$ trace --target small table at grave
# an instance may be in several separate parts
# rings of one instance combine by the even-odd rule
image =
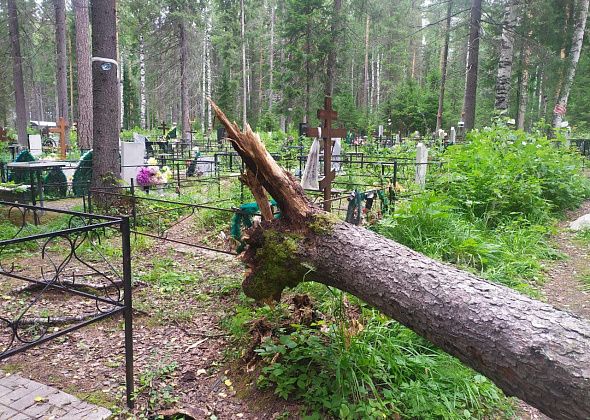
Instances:
[[[18,171],[20,170],[25,171],[30,171],[31,192],[32,198],[32,202],[35,203],[35,191],[34,180],[36,174],[37,180],[37,189],[39,196],[39,207],[44,207],[44,197],[42,175],[41,177],[42,172],[50,170],[54,168],[61,168],[67,165],[65,163],[57,162],[13,162],[6,165],[9,170]]]

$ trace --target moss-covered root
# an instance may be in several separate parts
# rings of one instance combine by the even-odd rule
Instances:
[[[263,231],[259,228],[248,240],[250,246],[244,257],[251,270],[242,284],[245,295],[260,301],[279,300],[282,292],[287,287],[294,287],[302,281],[310,269],[304,265],[298,256],[299,245],[305,238],[301,235],[269,229]]]

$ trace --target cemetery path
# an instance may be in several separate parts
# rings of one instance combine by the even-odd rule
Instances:
[[[542,291],[546,298],[547,302],[558,308],[571,312],[585,318],[590,319],[590,288],[584,285],[581,280],[582,276],[590,276],[590,244],[585,244],[576,239],[576,232],[569,230],[569,223],[582,215],[590,213],[590,200],[583,203],[578,209],[569,212],[564,219],[558,225],[558,231],[552,238],[557,250],[564,254],[565,258],[554,262],[548,269],[546,282],[543,286]],[[536,409],[520,401],[520,418],[527,420],[551,420]]]
[[[566,255],[565,259],[557,261],[549,268],[547,279],[543,291],[549,303],[559,308],[576,314],[590,320],[590,288],[582,283],[582,278],[590,275],[590,246],[576,239],[576,233],[568,229],[570,222],[585,214],[590,214],[590,201],[586,201],[580,208],[569,213],[564,221],[559,223],[558,232],[553,239],[558,250]]]

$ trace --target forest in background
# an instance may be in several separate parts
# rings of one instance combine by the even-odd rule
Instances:
[[[254,127],[268,132],[307,120],[315,126],[315,110],[321,106],[324,93],[332,93],[342,126],[363,131],[383,124],[393,131],[425,133],[435,131],[447,35],[449,39],[444,102],[441,126],[447,130],[461,119],[466,85],[466,70],[471,0],[424,1],[420,0],[126,0],[118,2],[118,41],[122,88],[122,128],[154,128],[162,122],[182,124],[182,99],[187,98],[187,117],[194,131],[207,133],[212,127],[212,116],[205,99],[209,95],[237,122],[246,119]],[[502,34],[512,37],[505,115],[526,130],[551,117],[566,77],[574,29],[584,1],[564,0],[485,0],[482,4],[475,127],[485,126],[496,113],[498,67],[503,49]],[[57,111],[55,0],[13,0],[18,10],[26,108],[30,120],[56,121]],[[14,100],[7,10],[4,1],[0,6],[0,71],[0,124],[13,126]],[[78,77],[76,51],[75,8],[88,7],[88,0],[66,1],[66,47],[69,120],[78,120]],[[587,98],[590,59],[583,49],[568,104],[566,118],[579,134],[589,129]]]

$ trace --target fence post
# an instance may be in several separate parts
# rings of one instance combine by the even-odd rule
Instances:
[[[131,268],[131,255],[130,232],[129,217],[124,215],[121,219],[120,227],[122,238],[123,270],[124,296],[124,312],[125,356],[126,384],[126,394],[127,406],[132,410],[134,406],[134,384],[133,353],[133,324],[132,319],[133,315],[132,298],[132,288],[131,279],[132,275]]]

